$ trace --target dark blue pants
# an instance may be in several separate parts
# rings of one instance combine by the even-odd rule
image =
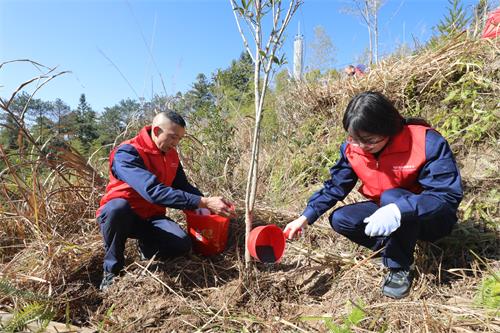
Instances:
[[[103,268],[105,272],[110,272],[117,274],[124,266],[124,253],[126,240],[129,238],[138,239],[142,251],[145,256],[149,258],[156,254],[157,259],[165,259],[185,254],[189,252],[191,248],[191,241],[188,235],[181,229],[179,225],[163,216],[154,217],[150,219],[146,220],[141,219],[131,208],[127,201],[123,199],[113,199],[106,204],[102,209],[98,219],[104,242],[105,252]]]
[[[417,240],[434,241],[449,234],[457,220],[456,213],[454,209],[446,209],[436,215],[418,219],[402,221],[401,225],[397,230],[387,237],[369,237],[364,232],[366,225],[363,220],[375,212],[379,207],[374,201],[368,201],[344,206],[337,209],[330,215],[330,222],[333,229],[356,243],[376,251],[385,245],[385,249],[381,252],[385,266],[391,268],[403,268],[408,269],[413,262],[413,255]],[[381,206],[393,203],[402,196],[408,196],[414,194],[404,189],[392,189],[384,192],[381,197]]]

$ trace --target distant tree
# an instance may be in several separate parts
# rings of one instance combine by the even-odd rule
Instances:
[[[397,46],[391,55],[397,57],[402,58],[406,57],[412,54],[412,49],[408,46],[409,45],[405,43]]]
[[[317,82],[319,81],[321,77],[321,73],[319,69],[314,69],[316,70],[312,70],[305,73],[305,77],[307,82]]]
[[[291,79],[290,81],[290,76],[288,70],[285,69],[277,73],[274,78],[274,87],[275,93],[279,95],[288,89],[290,85]]]
[[[371,63],[372,56],[369,48],[364,48],[361,52],[361,53],[355,56],[354,59],[356,64],[364,64]]]
[[[214,96],[219,103],[227,102],[226,106],[231,109],[232,108],[239,109],[243,103],[243,105],[252,101],[254,93],[253,88],[254,66],[251,56],[247,52],[243,52],[240,56],[238,60],[233,60],[228,68],[222,70],[218,70],[214,75],[213,79],[214,87]]]
[[[324,76],[325,76],[327,80],[332,80],[339,79],[341,76],[340,72],[338,70],[334,69],[331,69],[327,71]]]
[[[335,56],[336,50],[334,45],[330,37],[322,26],[316,26],[314,29],[314,36],[313,40],[310,44],[311,51],[309,59],[309,70],[319,70],[323,73],[332,68],[335,62]]]
[[[192,84],[192,89],[187,92],[184,96],[185,107],[185,111],[192,114],[196,117],[205,113],[210,107],[214,105],[214,98],[212,92],[213,85],[207,78],[203,73],[197,74],[196,81]]]
[[[361,17],[362,20],[367,29],[369,40],[369,63],[372,64],[373,62],[378,63],[379,54],[378,49],[378,37],[379,39],[378,30],[378,12],[385,2],[385,0],[351,0],[353,5],[350,7],[343,9],[348,13]]]
[[[230,67],[224,72],[227,73],[229,80],[228,84],[238,90],[244,92],[249,92],[253,93],[253,88],[252,83],[254,75],[254,64],[250,55],[246,52],[242,52],[238,60],[237,61],[233,60]]]
[[[11,104],[9,109],[13,114],[5,113],[1,113],[0,118],[1,119],[0,142],[4,147],[5,149],[10,150],[18,149],[22,145],[18,122],[23,120],[21,118],[24,109],[30,98],[30,96],[25,92],[21,92],[20,94],[16,95]]]
[[[49,117],[48,122],[50,126],[49,130],[51,135],[50,140],[50,146],[55,147],[64,147],[69,139],[69,135],[75,125],[76,121],[70,118],[71,110],[70,106],[60,99],[58,97],[55,101],[51,102],[45,102],[49,104],[48,111],[50,112],[48,116]]]
[[[191,93],[197,102],[195,106],[202,106],[207,103],[211,103],[213,99],[211,92],[211,88],[212,84],[208,80],[204,73],[198,74],[195,82],[192,87]]]
[[[469,16],[464,9],[461,0],[448,0],[448,12],[435,28],[437,29],[441,36],[447,37],[451,37],[459,33],[463,32],[466,28],[470,21],[470,17]]]
[[[163,111],[166,109],[175,109],[176,105],[178,102],[178,96],[172,96],[161,94],[161,95],[157,94],[149,101],[140,101],[142,106],[142,111],[137,119],[138,122],[142,124],[146,124],[150,122],[153,117],[159,112]],[[186,115],[182,112],[179,112],[183,115]]]
[[[71,108],[65,102],[58,98],[52,103],[52,110],[54,121],[54,129],[55,133],[58,137],[62,137],[67,134],[72,124],[68,123],[68,116],[71,112]]]
[[[81,94],[78,106],[75,113],[76,115],[76,130],[75,134],[76,138],[81,144],[83,151],[82,153],[87,154],[92,143],[92,142],[98,138],[98,131],[97,126],[96,113],[87,102],[86,99],[85,94]]]
[[[0,144],[7,150],[14,150],[19,148],[18,141],[19,129],[15,121],[13,116],[9,114],[2,114],[0,122]]]
[[[105,107],[104,111],[100,117],[98,125],[99,142],[102,145],[112,144],[116,142],[129,125],[141,115],[142,108],[141,104],[135,100],[130,99],[120,100],[119,103],[111,107]],[[105,152],[109,152],[110,149],[106,149]]]
[[[54,124],[51,118],[53,110],[52,103],[40,100],[41,99],[32,99],[30,102],[30,106],[28,110],[28,116],[33,119],[31,128],[31,132],[34,138],[42,143],[53,136]]]
[[[44,102],[42,100],[33,98],[26,92],[22,92],[16,95],[9,107],[12,114],[3,114],[3,124],[4,129],[2,135],[4,144],[13,149],[18,148],[23,148],[23,141],[19,131],[19,126],[24,126],[29,130],[35,139],[41,139],[50,135],[50,103]]]
[[[45,109],[39,109],[39,113],[37,117],[36,116],[36,121],[34,125],[30,129],[30,130],[34,138],[42,144],[49,140],[53,139],[54,133],[54,123],[49,116],[45,114],[49,110]],[[51,104],[46,102],[45,105],[49,105]]]

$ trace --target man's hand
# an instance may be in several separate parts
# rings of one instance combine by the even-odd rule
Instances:
[[[392,203],[378,209],[370,216],[364,219],[364,223],[368,223],[365,229],[365,234],[370,237],[377,236],[389,236],[393,232],[399,228],[401,223],[401,213],[399,209],[396,204]]]
[[[207,208],[213,213],[221,216],[228,217],[235,217],[235,209],[233,204],[226,199],[222,197],[202,197],[200,201],[199,208]]]
[[[287,224],[284,230],[284,234],[286,235],[288,234],[287,238],[289,239],[293,239],[295,235],[299,235],[306,226],[307,226],[308,222],[306,217],[304,216],[300,216],[300,217],[291,222]]]

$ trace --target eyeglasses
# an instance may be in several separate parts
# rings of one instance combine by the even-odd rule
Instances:
[[[376,137],[368,138],[360,140],[361,139],[355,139],[351,136],[347,137],[347,142],[355,146],[373,146],[382,142],[387,138],[385,137],[380,136]]]

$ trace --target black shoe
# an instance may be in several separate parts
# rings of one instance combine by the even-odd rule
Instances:
[[[116,275],[110,272],[104,272],[103,274],[103,278],[100,285],[99,289],[102,291],[105,291],[111,286]]]
[[[390,269],[390,271],[383,281],[382,289],[382,293],[386,296],[397,299],[405,298],[409,293],[411,288],[413,276],[411,270],[401,269]]]

